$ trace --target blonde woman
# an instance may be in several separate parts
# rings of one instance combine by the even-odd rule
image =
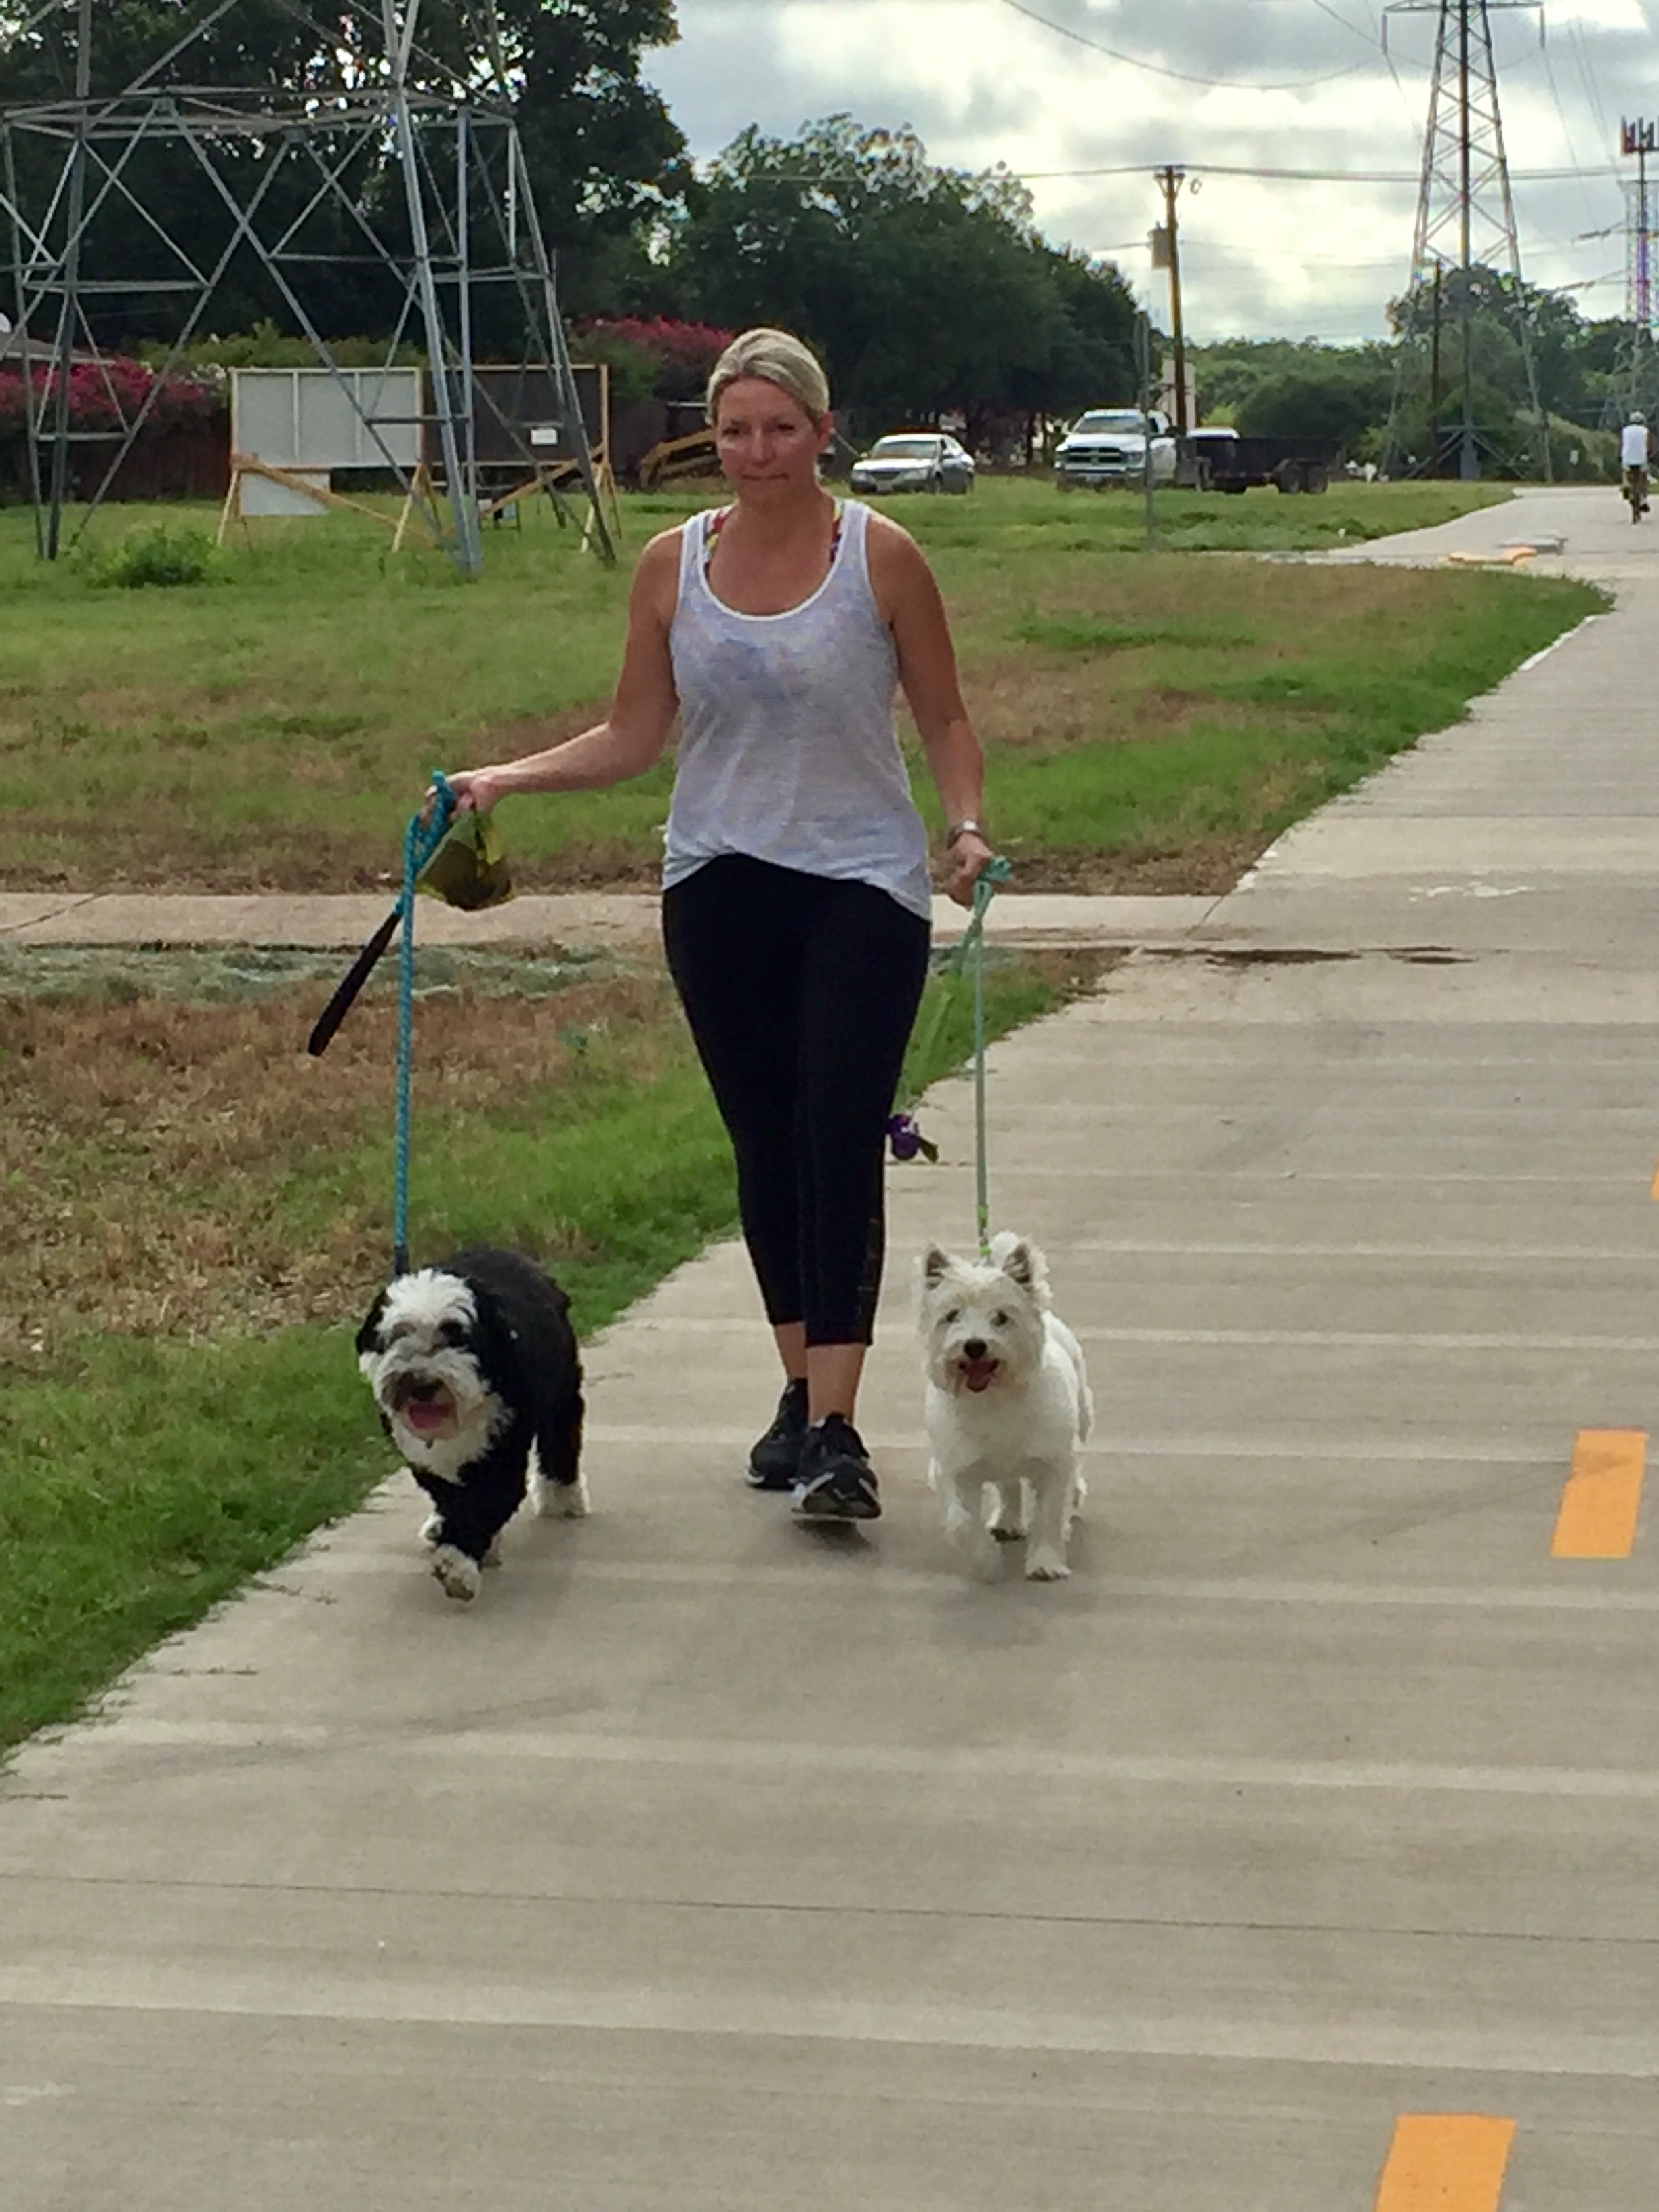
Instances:
[[[992,850],[982,830],[982,760],[960,693],[943,602],[927,562],[907,532],[858,501],[836,502],[819,483],[818,465],[833,436],[827,380],[814,355],[790,333],[757,328],[736,338],[713,370],[707,404],[732,501],[649,542],[635,574],[623,664],[607,720],[556,748],[450,777],[460,808],[486,811],[507,795],[603,788],[651,768],[682,719],[664,872],[663,926],[667,961],[735,1153],[743,1228],[787,1382],[775,1420],[751,1450],[746,1478],[757,1488],[793,1492],[796,1516],[808,1521],[870,1521],[880,1514],[878,1483],[854,1419],[882,1272],[885,1127],[927,966],[931,890],[928,848],[894,729],[895,687],[908,701],[946,818],[944,885],[963,905]]]

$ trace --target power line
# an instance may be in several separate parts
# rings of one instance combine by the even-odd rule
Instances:
[[[1330,0],[1311,0],[1311,3],[1322,13],[1369,45],[1379,42],[1360,27],[1350,21],[1330,4]]]
[[[1060,37],[1129,66],[1175,81],[1213,88],[1267,92],[1293,91],[1321,85],[1360,72],[1367,64],[1355,64],[1343,69],[1282,83],[1266,83],[1255,81],[1224,79],[1180,70],[1127,53],[1056,22],[1024,3],[1025,0],[1000,0],[1001,4]]]
[[[1419,171],[1364,171],[1186,161],[1179,164],[1190,176],[1255,180],[1420,187]],[[1031,183],[1154,175],[1159,164],[1150,160],[1043,172],[998,167],[994,173],[1012,182]],[[1613,165],[1510,171],[1510,182],[1532,184],[1614,178],[1623,173]],[[808,172],[764,172],[774,181],[809,185],[860,181],[858,172],[823,169]]]

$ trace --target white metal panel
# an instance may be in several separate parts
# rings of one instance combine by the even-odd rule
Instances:
[[[335,374],[319,368],[238,369],[232,370],[232,441],[234,450],[277,467],[305,471],[385,466],[388,452],[394,464],[411,471],[420,462],[422,373],[418,368],[348,369]]]
[[[239,511],[245,516],[317,517],[327,514],[327,506],[320,496],[313,498],[297,483],[290,485],[254,473],[241,473],[237,479]],[[309,473],[306,480],[325,493],[328,488],[328,471]]]

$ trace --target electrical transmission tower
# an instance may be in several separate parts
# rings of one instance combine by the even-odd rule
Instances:
[[[1405,418],[1425,409],[1427,453],[1417,464],[1436,473],[1455,454],[1458,475],[1470,480],[1481,475],[1482,453],[1508,462],[1480,423],[1479,318],[1483,307],[1500,312],[1509,322],[1520,352],[1539,449],[1532,459],[1547,481],[1552,477],[1547,427],[1540,400],[1504,136],[1491,18],[1505,13],[1536,13],[1542,21],[1542,0],[1390,0],[1384,17],[1433,14],[1438,20],[1410,276],[1401,321],[1395,388],[1385,445],[1385,471],[1397,474],[1408,434]],[[1443,405],[1450,402],[1453,419],[1443,423]]]
[[[77,491],[84,508],[66,541],[72,544],[108,492],[228,273],[252,263],[275,306],[303,335],[430,536],[469,577],[483,566],[477,430],[483,418],[565,512],[527,425],[508,420],[474,374],[474,325],[512,332],[521,366],[538,371],[589,510],[586,529],[604,559],[613,556],[514,108],[514,70],[493,0],[460,6],[463,52],[437,27],[427,40],[421,0],[374,0],[325,25],[300,0],[217,0],[157,59],[131,80],[109,82],[94,52],[94,0],[45,0],[15,33],[40,36],[69,17],[60,50],[71,93],[0,110],[0,274],[21,338],[37,541],[44,558],[65,550],[66,509]],[[385,367],[413,343],[426,357],[425,394],[417,421],[375,414],[363,384],[343,373],[323,328],[315,286],[347,284],[392,326]],[[212,81],[209,34],[234,52],[237,16],[275,13],[299,26],[295,82],[244,88]],[[100,341],[138,303],[153,315],[171,300],[169,351],[142,401],[125,392]],[[70,410],[71,374],[97,392],[106,428],[76,427]],[[190,231],[173,209],[210,208]]]
[[[1644,119],[1621,122],[1620,151],[1638,162],[1637,178],[1626,183],[1627,207],[1627,252],[1626,329],[1612,398],[1621,417],[1635,408],[1650,409],[1659,397],[1655,356],[1654,222],[1656,188],[1649,177],[1648,159],[1659,152],[1659,123]]]

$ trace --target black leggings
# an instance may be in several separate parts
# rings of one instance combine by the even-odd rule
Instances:
[[[823,878],[731,854],[707,863],[664,894],[663,926],[667,961],[735,1154],[742,1226],[771,1324],[804,1323],[808,1345],[870,1342],[884,1255],[884,1161],[887,1121],[927,969],[930,925],[871,884]]]

